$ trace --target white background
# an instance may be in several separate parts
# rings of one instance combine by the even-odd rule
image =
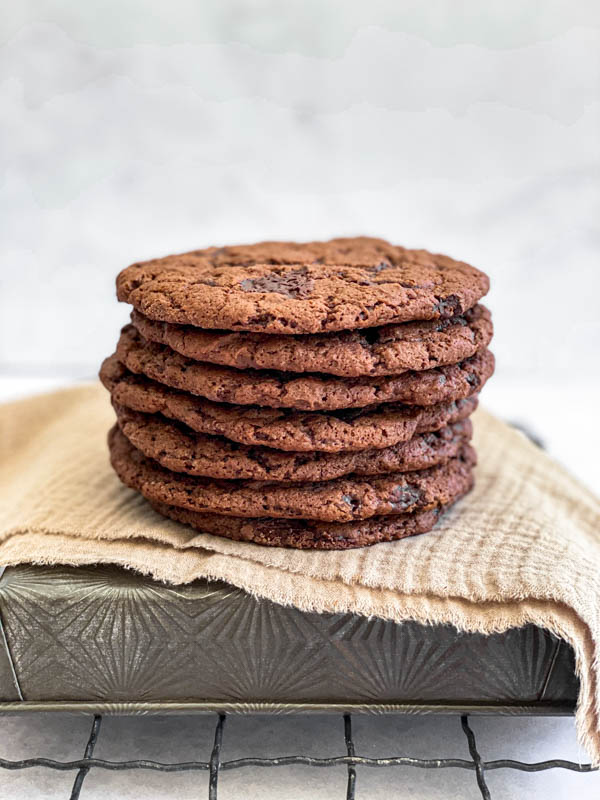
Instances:
[[[526,424],[543,438],[551,451],[590,485],[600,489],[598,405],[600,326],[600,179],[600,5],[594,1],[412,2],[345,0],[246,1],[142,0],[33,0],[1,4],[0,34],[0,399],[95,376],[102,358],[111,351],[128,312],[114,298],[114,276],[133,260],[209,245],[272,238],[316,238],[363,233],[447,253],[483,268],[493,279],[489,300],[496,326],[497,373],[484,392],[484,402],[500,415]]]

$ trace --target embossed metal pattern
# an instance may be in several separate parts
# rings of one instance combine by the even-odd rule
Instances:
[[[73,568],[24,566],[7,569],[0,580],[0,609],[8,651],[27,707],[79,708],[146,712],[172,709],[247,711],[338,710],[409,711],[500,708],[511,711],[574,708],[577,692],[572,650],[547,632],[532,625],[491,636],[460,633],[450,626],[423,626],[416,623],[399,624],[347,614],[311,614],[259,600],[227,584],[203,581],[177,587],[162,584],[134,573],[110,567]],[[0,708],[17,707],[14,683],[0,653]]]

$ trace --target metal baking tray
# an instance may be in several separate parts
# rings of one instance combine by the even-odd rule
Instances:
[[[427,626],[411,622],[399,623],[349,614],[307,613],[252,596],[227,584],[202,580],[179,586],[168,585],[117,567],[55,567],[21,566],[7,568],[0,579],[0,711],[77,710],[100,713],[305,711],[366,712],[573,713],[578,691],[572,648],[543,629],[530,625],[489,636],[460,632],[451,626]]]

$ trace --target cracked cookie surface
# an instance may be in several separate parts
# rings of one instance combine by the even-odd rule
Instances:
[[[279,546],[301,549],[340,550],[368,546],[381,542],[396,540],[427,532],[433,528],[442,514],[450,508],[453,503],[426,511],[387,516],[373,517],[366,520],[347,523],[328,523],[309,520],[247,519],[199,513],[162,503],[151,503],[154,510],[166,517],[187,525],[202,533],[208,533],[239,541],[250,542],[267,546]]]
[[[118,358],[129,370],[183,391],[202,396],[213,401],[233,404],[291,408],[302,410],[330,410],[363,407],[386,402],[425,406],[462,399],[479,391],[494,371],[494,357],[490,351],[484,350],[459,363],[422,371],[405,372],[398,376],[342,378],[317,374],[303,375],[271,371],[243,370],[195,361],[175,352],[166,346],[145,340],[131,324],[122,329],[116,352]]]
[[[471,438],[473,424],[468,420],[445,427],[436,432],[418,434],[409,440],[387,448],[351,453],[297,453],[280,451],[265,447],[252,447],[232,442],[224,438],[195,433],[189,428],[169,421],[161,415],[136,412],[114,403],[120,429],[132,444],[145,455],[171,471],[230,480],[240,479],[249,480],[292,482],[325,481],[351,474],[363,476],[422,470],[447,461],[458,454],[463,444]]]
[[[382,515],[390,515],[430,509],[447,504],[470,489],[473,481],[472,469],[476,461],[475,451],[467,444],[463,445],[458,455],[442,465],[411,473],[391,473],[384,476],[363,477],[351,476],[329,481],[294,484],[281,484],[273,481],[221,480],[192,476],[167,470],[138,451],[115,424],[108,437],[112,466],[123,483],[139,492],[149,500],[195,511],[242,517],[270,517],[292,519],[312,519],[336,522],[345,522]]]
[[[305,412],[279,408],[263,408],[255,406],[239,406],[213,402],[172,388],[144,376],[131,373],[114,355],[104,360],[99,376],[115,402],[144,413],[160,413],[169,418],[184,423],[197,432],[219,436],[247,445],[262,445],[285,451],[310,452],[316,451],[333,452],[384,448],[409,439],[417,433],[434,431],[466,418],[476,409],[478,401],[477,394],[452,403],[442,403],[427,407],[392,404],[331,412]]]
[[[190,359],[243,369],[263,369],[294,372],[323,373],[344,377],[355,377],[399,374],[409,370],[421,370],[456,363],[472,356],[489,345],[493,332],[490,312],[483,305],[477,305],[462,316],[445,319],[403,323],[359,330],[317,335],[284,335],[205,330],[191,326],[154,321],[134,310],[131,316],[132,324],[148,340],[165,345]]]
[[[422,250],[410,250],[379,239],[359,237],[309,243],[273,242],[205,249],[134,264],[123,270],[117,278],[118,299],[129,303],[150,319],[211,329],[288,334],[308,334],[355,329],[408,321],[450,318],[462,314],[477,303],[489,290],[489,279],[483,272],[463,262]]]

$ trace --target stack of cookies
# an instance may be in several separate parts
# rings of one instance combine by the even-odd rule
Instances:
[[[304,244],[272,243],[207,249],[132,265],[121,272],[117,280],[118,299],[133,305],[131,323],[122,330],[115,354],[104,362],[100,375],[112,398],[118,422],[109,433],[110,460],[121,481],[142,494],[157,512],[200,531],[237,540],[299,548],[341,549],[397,539],[432,529],[441,514],[472,488],[476,455],[470,444],[471,420],[480,390],[495,369],[489,346],[492,335],[490,312],[477,302],[489,289],[488,277],[470,265],[424,251],[408,250],[379,239],[356,238]]]

